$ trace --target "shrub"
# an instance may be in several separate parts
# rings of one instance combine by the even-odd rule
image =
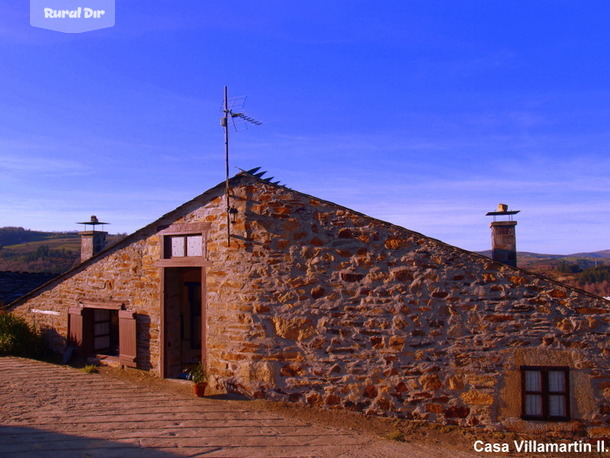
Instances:
[[[22,318],[9,313],[0,313],[0,356],[9,356],[38,357],[43,354],[45,346],[41,333],[31,326]]]
[[[98,373],[98,370],[97,366],[93,365],[85,365],[81,370],[84,372],[89,374]]]

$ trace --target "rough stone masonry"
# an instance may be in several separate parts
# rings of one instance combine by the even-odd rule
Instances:
[[[609,301],[585,292],[460,249],[403,228],[242,173],[231,180],[231,202],[238,210],[237,223],[231,226],[231,245],[227,246],[226,203],[223,184],[215,187],[14,304],[15,312],[32,319],[31,308],[61,311],[61,317],[36,316],[39,323],[53,327],[56,346],[63,347],[67,333],[66,310],[86,298],[122,302],[138,315],[138,367],[160,373],[161,355],[163,269],[156,264],[162,255],[160,229],[170,224],[211,223],[206,235],[205,300],[207,315],[206,363],[217,388],[237,390],[252,396],[435,422],[522,431],[586,430],[591,437],[610,434],[610,388],[608,328]],[[566,422],[540,422],[521,419],[521,365],[569,367],[571,420]]]

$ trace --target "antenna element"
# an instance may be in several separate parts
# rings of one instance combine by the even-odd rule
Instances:
[[[261,125],[262,123],[254,119],[242,112],[234,112],[233,109],[235,105],[239,104],[241,110],[245,102],[245,97],[239,97],[229,100],[228,97],[228,87],[224,86],[223,116],[221,119],[221,125],[224,129],[225,145],[225,178],[226,212],[227,238],[228,246],[230,246],[230,239],[231,235],[230,231],[231,223],[235,223],[235,218],[237,214],[237,209],[230,204],[229,187],[229,118],[232,122],[234,128],[237,132],[236,118],[242,121],[256,125]]]

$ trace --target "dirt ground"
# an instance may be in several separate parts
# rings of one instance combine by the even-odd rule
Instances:
[[[233,399],[223,396],[194,397],[191,383],[184,380],[160,380],[140,371],[119,371],[104,369],[96,374],[70,367],[22,358],[0,357],[0,458],[15,458],[36,456],[41,458],[124,457],[140,458],[186,456],[311,456],[384,458],[401,456],[413,458],[452,458],[478,456],[471,451],[465,452],[446,447],[384,439],[373,431],[350,428],[345,419],[355,423],[349,417],[323,417],[324,424],[311,415],[314,411],[306,408],[306,417],[295,416],[301,409],[285,409],[276,404]]]
[[[544,441],[545,437],[530,435],[487,431],[482,428],[471,428],[432,424],[421,421],[413,421],[370,416],[355,412],[314,408],[299,404],[260,400],[248,400],[218,395],[233,404],[247,408],[272,412],[282,416],[295,418],[304,422],[365,432],[390,440],[419,444],[425,444],[462,452],[474,453],[473,447],[474,441],[481,440],[491,443],[503,443],[521,439]],[[155,390],[164,391],[172,391],[192,395],[192,387],[190,383],[161,379],[147,372],[103,366],[98,368],[99,373],[104,376],[120,379]],[[546,438],[553,442],[581,440],[586,441],[583,437],[566,437]],[[536,453],[535,457],[568,456],[584,456],[581,454],[569,454],[551,455]],[[608,454],[598,454],[594,453],[586,456],[608,456]],[[525,456],[527,455],[513,453],[509,456]],[[510,455],[495,452],[494,456]]]

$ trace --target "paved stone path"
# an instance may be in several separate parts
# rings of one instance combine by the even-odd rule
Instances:
[[[287,456],[400,457],[458,457],[467,455],[437,448],[389,441],[353,431],[313,425],[264,411],[246,410],[223,400],[194,398],[172,392],[161,392],[144,388],[118,380],[69,368],[21,358],[1,357],[0,362],[0,457],[160,457],[208,455],[213,456]]]

